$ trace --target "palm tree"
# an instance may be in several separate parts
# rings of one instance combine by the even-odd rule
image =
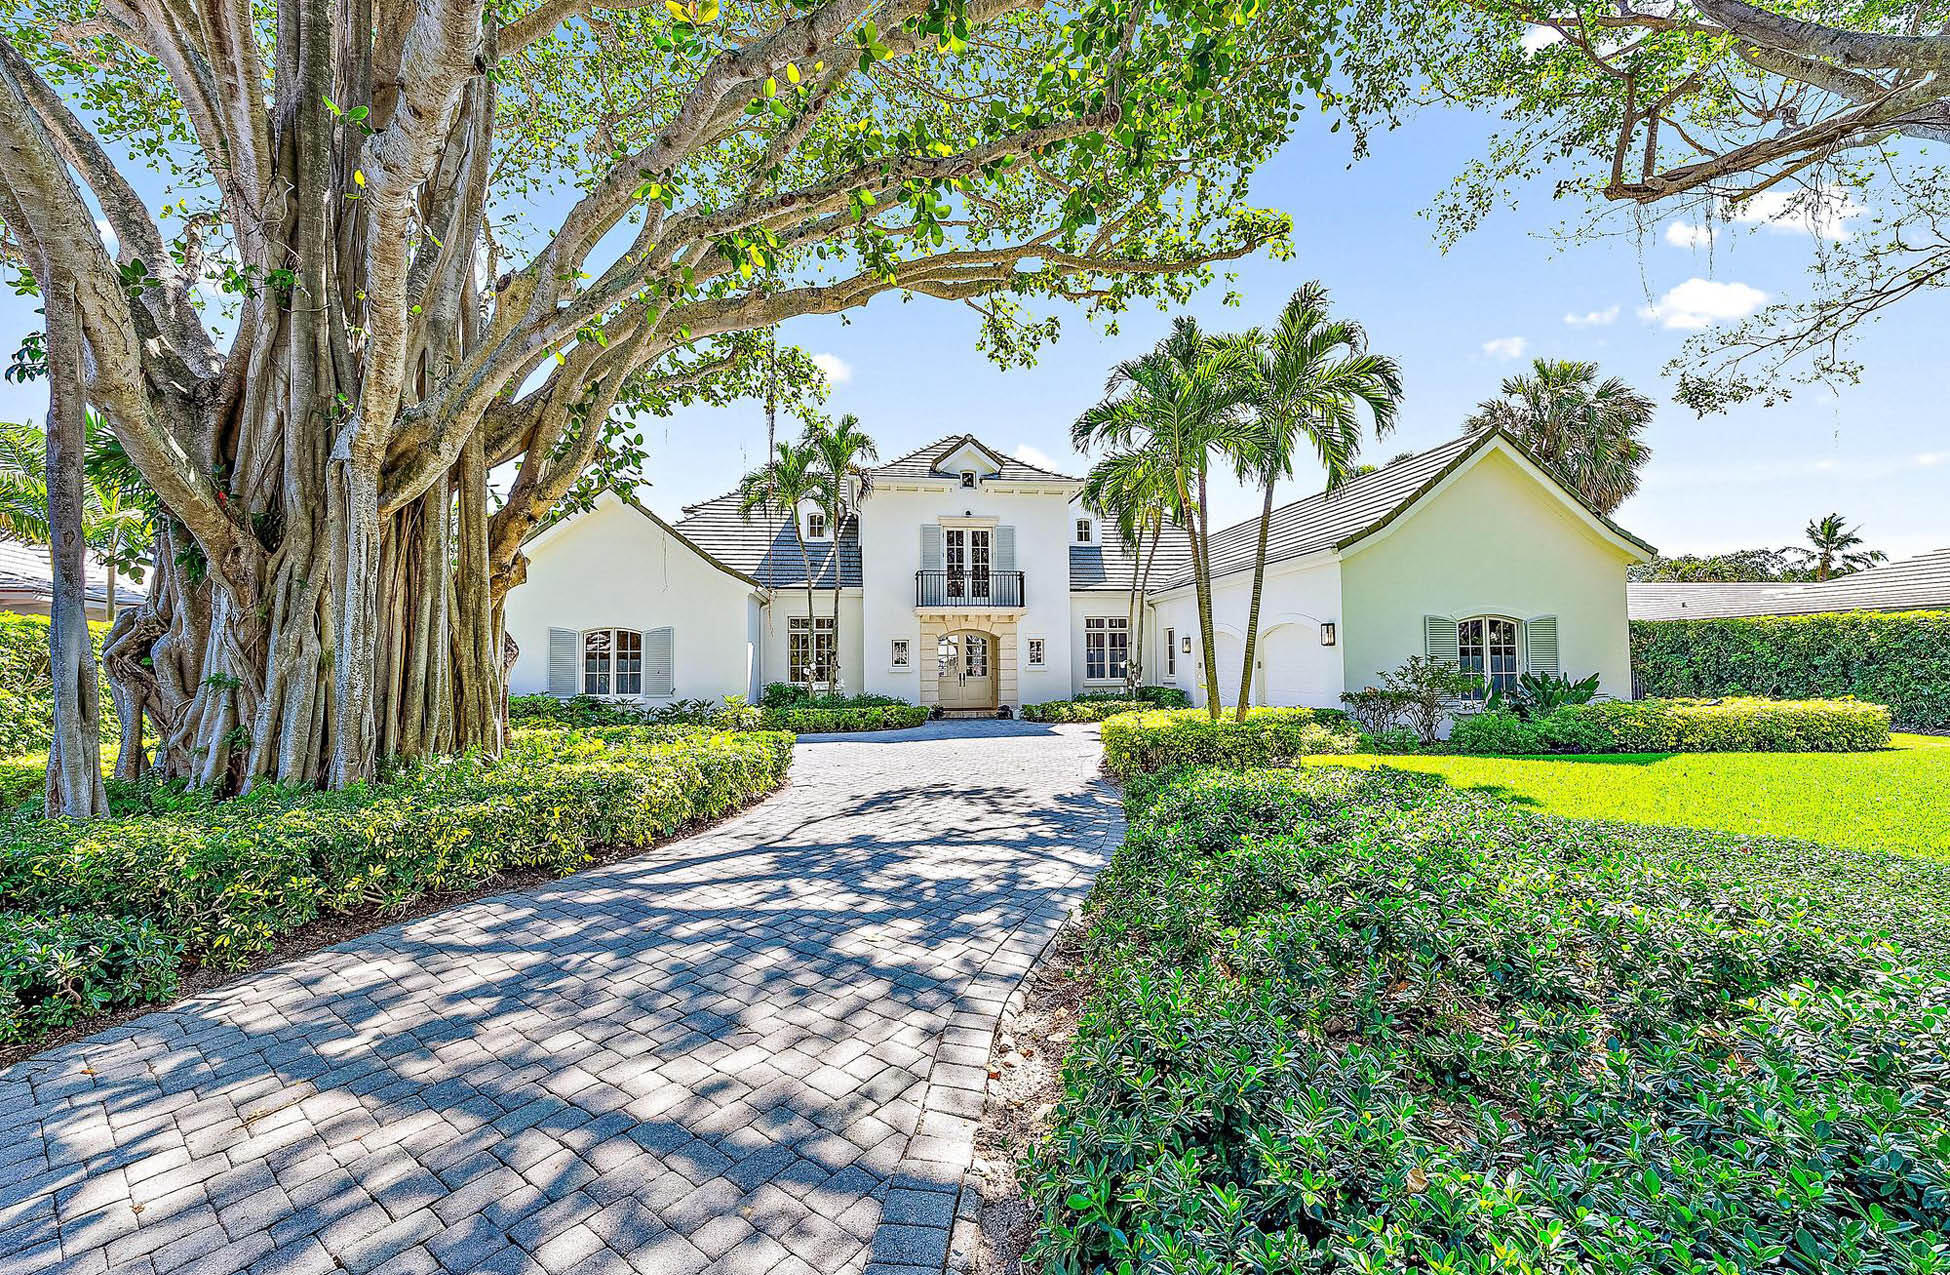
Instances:
[[[132,571],[150,547],[153,534],[151,513],[141,491],[129,479],[130,466],[116,463],[121,455],[99,417],[89,413],[86,419],[89,452],[84,463],[83,537],[91,553],[106,565],[106,616],[111,622],[117,614],[117,570]],[[41,546],[52,545],[46,476],[46,436],[40,428],[28,423],[0,422],[0,539]]]
[[[806,589],[808,629],[808,657],[804,665],[806,691],[811,696],[817,670],[817,636],[814,606],[814,575],[805,539],[800,527],[798,512],[802,502],[825,503],[825,478],[817,466],[817,456],[809,444],[778,443],[768,464],[745,474],[738,487],[738,511],[748,524],[758,512],[780,512],[790,524],[801,555]]]
[[[858,501],[864,500],[871,492],[871,472],[867,465],[878,458],[876,443],[860,429],[858,417],[847,412],[834,425],[814,424],[807,429],[805,445],[812,449],[823,478],[830,540],[829,560],[832,566],[833,598],[832,604],[834,655],[832,680],[836,685],[840,680],[840,546],[842,527]]]
[[[1132,555],[1132,578],[1126,626],[1129,639],[1125,677],[1126,690],[1133,692],[1143,683],[1143,602],[1172,491],[1169,476],[1150,453],[1130,451],[1111,454],[1092,467],[1079,498],[1086,507],[1112,521],[1121,542]]]
[[[1304,443],[1326,468],[1328,492],[1337,489],[1351,474],[1350,467],[1363,442],[1363,406],[1378,438],[1392,429],[1403,390],[1399,367],[1393,359],[1368,352],[1365,330],[1357,323],[1328,317],[1326,289],[1314,281],[1294,292],[1271,331],[1251,330],[1238,339],[1247,356],[1239,368],[1252,414],[1252,429],[1235,455],[1241,482],[1259,482],[1263,496],[1236,714],[1242,722],[1248,712],[1270,527],[1277,481],[1292,477],[1295,455]]]
[[[1207,485],[1214,453],[1230,453],[1243,444],[1249,425],[1240,403],[1241,379],[1236,372],[1241,356],[1235,344],[1205,336],[1190,317],[1180,316],[1170,332],[1151,352],[1116,365],[1108,379],[1104,399],[1084,412],[1072,426],[1072,440],[1080,452],[1098,447],[1149,454],[1169,485],[1173,507],[1186,531],[1191,555],[1202,642],[1209,714],[1217,722],[1223,710],[1214,663]]]
[[[1860,527],[1848,528],[1840,513],[1831,513],[1818,520],[1811,520],[1804,532],[1813,548],[1809,555],[1812,560],[1815,581],[1825,581],[1836,575],[1846,574],[1872,566],[1887,560],[1887,554],[1878,550],[1859,550],[1864,540],[1859,534]]]
[[[1483,401],[1464,426],[1472,434],[1500,428],[1552,469],[1598,513],[1609,515],[1638,489],[1640,472],[1652,453],[1639,436],[1651,421],[1655,404],[1616,376],[1600,380],[1597,365],[1587,361],[1535,359],[1530,373],[1506,377],[1500,388],[1501,398]]]

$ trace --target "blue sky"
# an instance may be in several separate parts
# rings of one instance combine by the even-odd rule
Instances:
[[[1858,344],[1865,380],[1837,395],[1809,386],[1785,404],[1700,419],[1673,402],[1663,367],[1698,321],[1803,290],[1814,241],[1804,228],[1728,227],[1709,248],[1681,245],[1672,214],[1599,242],[1563,243],[1552,232],[1581,210],[1539,187],[1444,255],[1421,211],[1480,146],[1494,121],[1458,112],[1429,113],[1376,141],[1374,156],[1349,168],[1347,142],[1314,116],[1256,180],[1255,201],[1293,214],[1297,252],[1290,261],[1249,260],[1238,267],[1242,306],[1226,307],[1217,284],[1187,307],[1210,329],[1236,328],[1270,318],[1294,286],[1316,277],[1329,287],[1336,310],[1367,325],[1373,346],[1402,362],[1407,392],[1399,429],[1370,449],[1375,461],[1454,436],[1471,407],[1535,355],[1590,358],[1659,402],[1642,492],[1619,511],[1620,522],[1667,552],[1705,551],[1797,541],[1806,521],[1835,509],[1862,525],[1869,543],[1901,557],[1950,544],[1950,411],[1941,388],[1943,332],[1950,331],[1950,295],[1909,300]],[[1148,307],[1125,316],[1119,337],[1106,338],[1075,313],[1034,369],[998,371],[975,350],[975,315],[952,303],[887,295],[848,316],[795,321],[784,336],[835,362],[831,410],[855,412],[889,457],[949,433],[971,432],[995,446],[1078,473],[1085,464],[1068,449],[1068,423],[1100,393],[1107,368],[1155,341],[1171,318]],[[652,454],[645,500],[665,514],[726,490],[764,451],[763,408],[752,403],[644,422]],[[0,298],[0,353],[10,352],[39,319],[20,298]],[[43,390],[0,386],[0,414],[38,418],[45,410]],[[1222,487],[1214,516],[1229,522],[1257,511],[1252,494]],[[1303,472],[1282,499],[1318,489],[1319,473]]]

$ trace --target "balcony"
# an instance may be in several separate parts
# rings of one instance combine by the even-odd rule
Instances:
[[[985,571],[922,570],[916,572],[916,609],[928,611],[1001,610],[1022,610],[1025,605],[1025,579],[1022,571]]]

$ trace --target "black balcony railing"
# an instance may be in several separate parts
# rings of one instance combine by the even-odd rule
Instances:
[[[916,606],[922,608],[1022,608],[1025,604],[1024,572],[1019,571],[985,571],[923,570],[916,573],[917,590]]]

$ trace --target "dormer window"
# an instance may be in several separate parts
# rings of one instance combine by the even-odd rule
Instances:
[[[808,540],[823,540],[827,538],[828,531],[826,514],[822,511],[812,510],[806,514],[806,535]]]
[[[974,470],[963,470],[960,474],[960,487],[964,489],[974,489],[977,484],[977,476]]]
[[[1075,539],[1077,544],[1089,544],[1093,542],[1093,527],[1090,519],[1085,518],[1076,520],[1076,528]]]

